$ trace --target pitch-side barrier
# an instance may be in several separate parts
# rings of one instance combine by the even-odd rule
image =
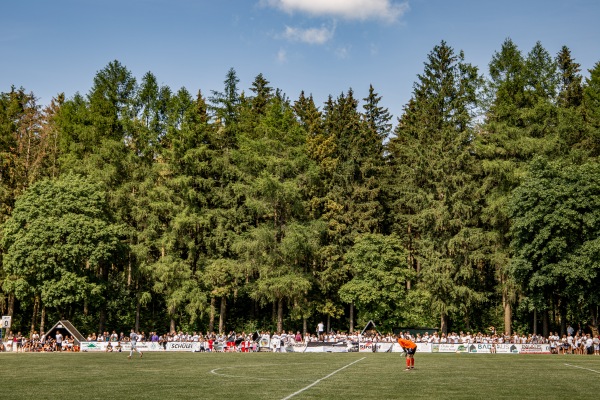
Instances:
[[[417,353],[455,353],[488,354],[492,353],[501,354],[551,354],[550,344],[485,344],[479,343],[467,344],[451,344],[417,343]],[[312,343],[308,345],[303,343],[290,344],[280,346],[279,352],[296,352],[301,353],[324,352],[328,353],[337,352],[357,352],[398,353],[404,352],[398,343],[376,342],[338,342],[336,343]],[[143,352],[204,352],[203,343],[199,342],[169,342],[165,343],[151,342],[137,342],[137,348]],[[113,352],[118,350],[119,345],[115,342],[81,342],[80,348],[82,352],[106,352],[110,343]],[[130,342],[120,342],[120,348],[122,352],[129,352],[131,348]],[[226,346],[217,342],[212,350],[222,351]],[[261,346],[260,351],[272,351],[271,346]]]

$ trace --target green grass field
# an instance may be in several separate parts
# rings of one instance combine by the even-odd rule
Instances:
[[[218,399],[410,399],[414,398],[441,399],[591,399],[600,397],[600,356],[546,355],[416,354],[414,371],[405,371],[404,357],[396,353],[377,354],[369,353],[308,353],[304,354],[238,353],[146,353],[141,360],[138,355],[129,361],[124,353],[0,353],[0,399],[21,399]]]

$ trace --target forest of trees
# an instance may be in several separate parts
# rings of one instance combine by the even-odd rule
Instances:
[[[222,91],[190,93],[185,87],[173,92],[148,71],[139,81],[117,60],[97,72],[89,93],[68,98],[59,93],[47,106],[39,106],[33,92],[14,87],[0,95],[0,313],[13,316],[13,331],[42,331],[61,318],[71,320],[82,332],[135,329],[150,331],[312,330],[322,320],[329,329],[351,331],[373,319],[383,331],[401,327],[438,327],[441,331],[482,330],[493,324],[499,332],[565,332],[567,324],[598,332],[600,299],[600,62],[584,73],[567,46],[553,56],[539,42],[527,53],[507,38],[484,71],[467,62],[467,57],[443,41],[429,52],[401,116],[395,120],[372,85],[361,100],[351,88],[321,105],[304,92],[292,101],[259,73],[247,91],[241,90],[235,69],[227,71]]]

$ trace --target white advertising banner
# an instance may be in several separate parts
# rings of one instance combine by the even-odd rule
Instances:
[[[519,349],[519,354],[551,354],[550,344],[522,344],[516,346],[520,346]]]
[[[417,344],[417,352],[423,353],[427,353],[432,352],[432,348],[433,344],[431,343],[422,343],[420,342],[415,344]],[[403,351],[401,347],[398,344],[399,350],[397,351],[401,352]]]
[[[305,354],[306,353],[310,353],[319,352],[319,353],[323,352],[323,346],[309,346],[304,349]]]
[[[516,346],[521,346],[519,345],[507,343],[502,343],[504,344],[496,344],[496,353],[501,354],[519,354],[519,348]]]
[[[101,352],[106,351],[107,346],[109,342],[81,342],[80,345],[80,351],[85,352]]]
[[[380,353],[391,352],[402,352],[402,348],[395,342],[361,342],[358,347],[359,352],[376,352]]]
[[[379,353],[386,352],[392,352],[393,350],[394,343],[392,342],[388,342],[384,343],[376,343],[376,352],[381,352]]]
[[[463,353],[467,352],[468,345],[460,343],[441,343],[437,344],[431,344],[431,352],[436,353]]]
[[[181,352],[200,352],[201,343],[197,342],[166,342],[166,351]]]
[[[474,343],[466,345],[468,346],[468,352],[470,353],[489,354],[493,351],[491,351],[493,344]]]
[[[362,342],[360,343],[359,344],[359,352],[373,352],[373,342]]]
[[[302,352],[306,353],[317,352],[340,353],[344,353],[348,352],[349,348],[346,343],[342,343],[335,345],[331,344],[327,344],[315,346],[308,346],[304,344],[299,344],[289,345],[281,348],[282,352]]]
[[[119,342],[80,342],[80,351],[85,352],[106,352],[109,345],[110,344],[113,352],[118,351]],[[139,351],[146,352],[163,351],[165,350],[163,346],[157,342],[137,342],[136,346]],[[131,350],[131,346],[130,342],[120,342],[121,350],[123,352],[128,352]]]
[[[281,347],[281,351],[284,352],[305,352],[307,345],[302,343],[296,343],[292,344],[289,344]]]
[[[456,353],[489,354],[493,352],[491,348],[495,346],[495,352],[499,354],[551,354],[550,344],[445,344],[417,343],[417,353]],[[176,352],[201,352],[201,342],[167,342],[165,347],[157,342],[137,342],[137,348],[143,352],[171,351]],[[320,352],[348,352],[349,348],[347,344],[325,344],[318,346],[310,346],[300,343],[291,345],[281,346],[281,352]],[[358,352],[374,352],[373,349],[376,345],[376,353],[390,352],[399,353],[404,351],[398,343],[381,342],[377,343],[369,342],[363,342],[358,345]],[[116,342],[80,342],[80,348],[82,352],[106,352],[109,343],[114,351],[118,351]],[[129,352],[131,348],[130,342],[121,342],[121,352]],[[222,344],[214,343],[214,351],[221,351]],[[6,350],[10,351],[10,344]]]

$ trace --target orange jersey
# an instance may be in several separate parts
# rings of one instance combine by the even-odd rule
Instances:
[[[400,338],[397,340],[401,347],[406,348],[413,349],[417,347],[417,346],[413,341]]]

